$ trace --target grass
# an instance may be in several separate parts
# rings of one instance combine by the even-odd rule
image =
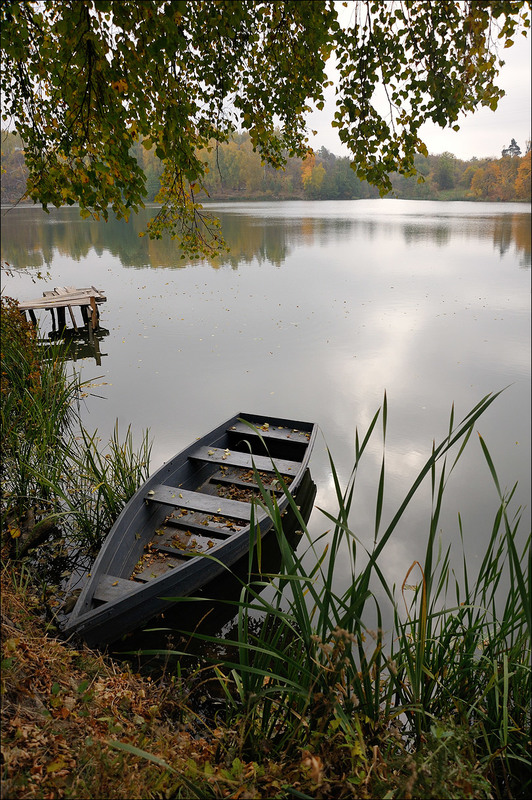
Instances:
[[[54,347],[52,357],[44,361],[40,359],[35,330],[22,319],[14,304],[2,297],[1,331],[2,360],[0,424],[2,437],[2,528],[9,530],[13,539],[18,539],[23,529],[32,529],[35,525],[35,513],[42,518],[57,510],[49,484],[54,482],[63,469],[64,459],[63,438],[71,429],[75,415],[74,404],[79,388],[78,380],[67,375],[66,361],[61,350]],[[41,481],[38,475],[47,475],[46,482]]]
[[[182,712],[175,698],[175,685],[162,686],[86,649],[77,650],[50,636],[40,619],[42,602],[23,567],[18,574],[16,565],[9,563],[2,570],[2,762],[2,796],[12,798],[127,798],[170,797],[183,785],[170,772],[132,752],[141,748],[159,753],[158,760],[179,764],[186,779],[189,760],[201,762],[208,743],[180,724]],[[115,748],[116,740],[131,751]]]
[[[97,431],[90,435],[82,426],[78,435],[69,437],[64,469],[59,480],[47,482],[45,476],[40,476],[41,483],[49,483],[49,488],[59,500],[65,522],[68,527],[70,541],[96,552],[124,506],[137,489],[148,478],[151,448],[148,431],[146,431],[139,447],[135,449],[131,428],[127,429],[125,436],[121,439],[117,422],[112,436],[107,445],[103,447]]]
[[[130,427],[121,441],[117,424],[107,447],[103,448],[96,432],[90,435],[80,423],[79,402],[84,385],[76,374],[69,374],[67,348],[61,344],[48,347],[45,358],[38,343],[36,330],[24,320],[13,301],[3,297],[1,318],[2,368],[0,427],[2,438],[2,495],[1,508],[3,544],[18,556],[22,555],[55,525],[66,531],[71,544],[97,549],[123,506],[149,474],[150,443],[146,432],[138,449],[134,447]]]
[[[330,463],[337,494],[338,513],[322,512],[334,526],[326,544],[312,538],[302,518],[298,520],[307,542],[305,553],[294,553],[285,539],[277,502],[262,487],[262,503],[272,517],[282,553],[282,568],[270,578],[272,589],[266,599],[243,582],[235,636],[231,642],[236,656],[214,666],[226,701],[225,716],[217,722],[232,733],[228,749],[244,759],[282,758],[305,750],[323,766],[327,757],[332,772],[343,768],[359,783],[367,780],[373,757],[382,771],[382,762],[395,765],[395,777],[388,776],[388,797],[411,796],[509,797],[526,796],[530,788],[530,536],[518,552],[520,509],[510,511],[515,488],[503,492],[487,444],[478,438],[499,502],[478,575],[473,580],[464,554],[461,575],[456,572],[450,549],[438,540],[445,492],[478,420],[498,395],[488,395],[456,425],[452,409],[447,436],[430,454],[398,509],[391,512],[384,505],[387,398],[364,435],[356,433],[356,459],[347,488],[342,488],[331,456]],[[400,589],[388,584],[379,566],[379,559],[423,482],[430,481],[432,503],[424,562],[414,561]],[[372,549],[366,549],[352,530],[356,481],[365,451],[381,420],[383,451],[375,510]],[[339,591],[334,580],[339,559],[345,571],[346,557],[352,567],[346,589]],[[505,601],[497,600],[502,583],[508,588]],[[385,635],[383,618],[392,620],[392,630]],[[377,619],[375,630],[368,626],[367,619]],[[264,619],[257,632],[257,614]],[[297,504],[290,498],[294,513],[298,514]]]

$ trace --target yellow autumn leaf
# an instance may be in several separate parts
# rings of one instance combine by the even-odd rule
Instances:
[[[116,81],[111,84],[113,89],[118,93],[123,93],[127,91],[128,87],[128,86],[127,82],[123,79],[118,79],[120,80]]]
[[[68,766],[66,762],[61,758],[57,758],[48,765],[46,769],[47,773],[53,773],[66,768]]]

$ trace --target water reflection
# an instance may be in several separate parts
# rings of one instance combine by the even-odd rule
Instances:
[[[102,363],[102,358],[108,356],[108,353],[102,352],[101,344],[104,339],[109,336],[110,330],[99,327],[97,331],[90,331],[87,325],[76,329],[70,328],[63,329],[61,332],[57,331],[49,331],[47,337],[39,339],[39,343],[46,348],[50,348],[50,356],[53,357],[53,345],[61,342],[66,345],[68,358],[74,362],[86,359],[93,359],[99,367]]]
[[[404,225],[403,232],[404,238],[406,243],[415,245],[423,241],[427,240],[435,244],[439,247],[445,246],[449,243],[451,236],[451,230],[447,224],[438,224],[427,226],[408,223]]]
[[[421,242],[429,242],[444,249],[456,237],[483,239],[489,234],[497,251],[503,256],[512,246],[519,256],[521,266],[531,266],[530,214],[520,210],[510,210],[504,213],[476,214],[473,204],[463,203],[448,204],[457,207],[455,215],[416,213],[416,203],[403,200],[401,207],[404,213],[389,213],[390,207],[382,204],[399,201],[373,201],[335,202],[336,214],[329,211],[329,216],[313,216],[308,214],[309,204],[277,203],[277,212],[284,208],[285,214],[272,215],[272,203],[248,205],[244,214],[239,206],[234,212],[229,205],[212,206],[212,213],[220,217],[223,232],[231,253],[208,262],[215,270],[225,265],[236,269],[255,260],[259,263],[265,262],[280,267],[298,247],[323,247],[358,234],[366,239],[401,232],[407,244],[416,245]],[[81,220],[77,208],[53,209],[48,216],[38,208],[27,207],[10,214],[2,235],[2,260],[16,267],[49,268],[57,254],[79,262],[93,250],[100,259],[110,254],[118,259],[122,266],[135,268],[156,267],[184,268],[189,265],[175,242],[168,237],[156,241],[139,235],[155,212],[155,208],[147,208],[131,218],[128,223],[111,218],[107,221]]]
[[[353,467],[354,430],[365,431],[387,390],[389,409],[386,503],[395,508],[408,488],[421,453],[428,455],[432,441],[445,435],[450,406],[455,403],[457,419],[488,393],[510,385],[478,427],[507,483],[518,479],[519,504],[528,505],[530,473],[530,286],[522,268],[530,266],[530,212],[524,204],[498,204],[363,201],[338,203],[266,203],[217,206],[232,254],[211,264],[182,261],[173,241],[138,239],[149,212],[129,223],[80,221],[77,209],[62,209],[47,216],[35,208],[18,209],[3,222],[2,256],[16,266],[17,253],[39,268],[52,257],[50,285],[98,285],[107,295],[101,321],[109,331],[101,368],[91,358],[79,363],[85,379],[98,382],[105,377],[104,401],[88,396],[83,407],[83,425],[109,439],[117,418],[140,435],[150,427],[153,469],[172,456],[198,434],[241,409],[318,421],[343,484]],[[480,452],[465,464],[450,499],[447,537],[456,535],[456,511],[462,514],[472,558],[482,549],[484,531],[491,528],[492,487]],[[382,570],[399,585],[424,546],[426,506],[421,502],[416,518],[383,554]],[[371,540],[375,489],[381,457],[377,448],[367,453],[369,472],[356,513],[357,532]],[[319,493],[317,505],[334,514],[334,490],[328,456],[315,448],[312,466]],[[22,299],[36,294],[29,274],[6,281],[6,292]],[[329,524],[315,512],[309,524],[318,536]]]
[[[500,218],[496,218],[493,231],[493,238],[494,248],[499,251],[501,256],[508,252],[513,245],[521,257],[520,264],[523,267],[530,266],[531,245],[530,226],[530,218],[525,215],[513,215],[510,220],[505,220]]]

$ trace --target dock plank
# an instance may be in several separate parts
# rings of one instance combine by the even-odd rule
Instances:
[[[106,301],[106,296],[102,291],[92,287],[77,289],[74,287],[57,287],[52,291],[44,292],[42,297],[32,299],[25,301],[20,301],[18,305],[19,310],[24,311],[32,309],[46,309],[82,305],[91,305],[91,296],[96,303],[102,303]]]

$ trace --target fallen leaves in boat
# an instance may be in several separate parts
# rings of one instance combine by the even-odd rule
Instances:
[[[174,547],[181,550],[188,551],[200,549],[196,539],[191,539],[188,541],[184,541],[180,538],[181,534],[178,532],[172,536],[170,546]]]
[[[145,546],[145,553],[141,557],[135,566],[131,574],[130,579],[135,580],[142,573],[144,578],[147,569],[153,568],[157,565],[169,568],[173,568],[177,565],[172,560],[172,556],[162,552],[155,547],[151,542]],[[156,577],[158,573],[154,571],[152,575],[147,577]],[[182,549],[189,549],[187,546]]]
[[[277,477],[275,474],[259,471],[258,474],[264,487],[267,488],[278,481]],[[250,482],[255,482],[255,472],[252,468],[239,474],[239,480]],[[294,476],[285,476],[283,479],[287,487],[292,481]]]
[[[252,498],[260,498],[260,490],[249,487],[244,487],[233,484],[224,485],[220,484],[217,489],[217,493],[219,497],[230,499],[242,502],[251,502]]]

